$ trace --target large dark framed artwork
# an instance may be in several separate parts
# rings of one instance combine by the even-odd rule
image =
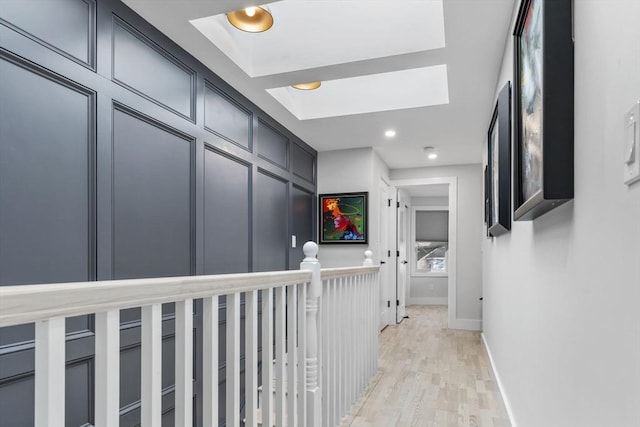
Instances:
[[[490,237],[489,231],[490,221],[491,198],[490,195],[490,174],[489,167],[487,164],[484,169],[484,221],[486,228],[486,236]]]
[[[495,237],[508,232],[511,228],[511,96],[511,85],[508,81],[501,90],[492,116],[488,133],[488,171],[490,190],[488,225],[488,231],[490,235]]]
[[[514,32],[514,92],[516,136],[514,146],[514,220],[532,220],[574,197],[574,168],[573,159],[574,115],[573,111],[574,93],[574,73],[571,0],[521,0]]]
[[[368,241],[368,192],[360,192],[358,193],[346,193],[324,194],[319,195],[319,206],[320,210],[319,215],[320,220],[319,241],[320,244],[366,244]]]

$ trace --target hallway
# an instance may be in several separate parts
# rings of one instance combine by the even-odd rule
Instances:
[[[379,372],[362,398],[355,405],[352,412],[343,422],[342,427],[353,427],[430,426],[436,427],[459,426],[506,427],[510,425],[496,382],[492,376],[490,363],[482,345],[479,332],[446,330],[447,306],[411,306],[406,309],[408,317],[401,325],[387,327],[380,336]]]

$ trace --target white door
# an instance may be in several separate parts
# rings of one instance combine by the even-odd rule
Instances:
[[[397,299],[396,322],[399,323],[406,317],[406,302],[409,276],[407,272],[408,264],[408,256],[407,247],[408,235],[409,201],[402,190],[398,190],[397,202],[397,255],[396,260],[397,266],[396,291]]]
[[[389,212],[391,208],[389,194],[389,186],[381,179],[379,187],[379,222],[378,226],[379,234],[379,242],[378,246],[380,265],[380,330],[394,322],[395,292],[395,285],[391,279],[390,270],[390,254],[391,256],[389,241],[389,223],[390,217]]]

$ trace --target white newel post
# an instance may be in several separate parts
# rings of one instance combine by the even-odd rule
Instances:
[[[319,385],[320,372],[319,357],[320,337],[318,333],[318,315],[319,299],[322,294],[321,265],[316,257],[318,253],[318,246],[315,242],[309,241],[304,244],[303,249],[305,256],[303,261],[300,265],[300,270],[308,270],[312,272],[312,276],[307,295],[306,305],[307,335],[305,384],[307,401],[307,427],[320,427],[322,424],[322,402],[321,389]]]
[[[373,252],[370,250],[366,250],[364,253],[364,257],[363,266],[369,266],[373,265],[373,261],[372,256],[373,258]]]

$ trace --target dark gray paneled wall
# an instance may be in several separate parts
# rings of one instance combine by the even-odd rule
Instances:
[[[260,215],[257,215],[256,246],[256,260],[255,271],[269,271],[286,269],[287,253],[272,251],[271,247],[275,241],[279,247],[287,246],[288,224],[287,217],[283,214],[286,210],[288,195],[286,182],[259,169],[258,174],[256,192],[256,205],[260,207]]]
[[[117,0],[1,0],[0,5],[0,285],[238,272],[295,268],[302,257],[300,246],[315,235],[315,152]],[[33,326],[0,329],[0,427],[28,426],[33,424]],[[67,398],[68,426],[92,423],[93,323],[92,315],[67,320]],[[121,426],[136,425],[139,421],[140,322],[138,308],[121,313]],[[173,389],[173,306],[163,305],[163,384],[164,426],[172,425]],[[195,363],[194,404],[201,409],[199,397],[201,365]],[[195,341],[200,346],[200,307],[195,304]],[[298,248],[290,249],[291,233],[298,235]]]
[[[288,141],[286,137],[261,120],[258,120],[258,138],[260,142],[258,149],[259,156],[286,170],[288,167]]]
[[[192,162],[193,140],[166,129],[159,123],[116,108],[113,113],[113,222],[113,278],[118,279],[145,277],[157,277],[192,274],[192,225],[193,211],[191,192],[193,171]]]
[[[210,83],[206,81],[205,92],[205,101],[204,118],[205,128],[212,133],[240,146],[250,151],[252,148],[252,139],[251,135],[252,121],[252,115],[250,111],[216,88]]]
[[[92,224],[90,186],[92,176],[95,141],[94,132],[94,93],[49,74],[26,68],[22,61],[4,57],[0,62],[0,284],[15,284],[47,282],[84,281],[94,279]],[[47,101],[55,101],[55,108]]]
[[[206,149],[204,155],[205,163],[204,172],[205,176],[204,195],[204,274],[225,273],[241,273],[251,271],[251,211],[251,192],[247,192],[251,181],[251,165],[227,156],[223,153],[213,149]]]
[[[302,248],[306,241],[315,240],[314,235],[315,228],[313,219],[315,210],[315,202],[316,198],[314,193],[296,186],[292,187],[291,201],[292,205],[291,209],[292,215],[292,234],[297,237],[296,247],[290,249],[290,259],[303,259],[304,255]]]
[[[27,1],[15,0],[3,0],[0,4],[0,19],[4,20],[3,24],[24,35],[48,47],[70,59],[86,65],[93,68],[95,63],[95,29],[96,17],[95,2],[90,0],[84,1],[53,0],[39,1],[36,6],[24,6]]]
[[[195,72],[171,56],[165,51],[135,29],[118,18],[113,19],[113,80],[175,112],[193,121],[193,103]]]

